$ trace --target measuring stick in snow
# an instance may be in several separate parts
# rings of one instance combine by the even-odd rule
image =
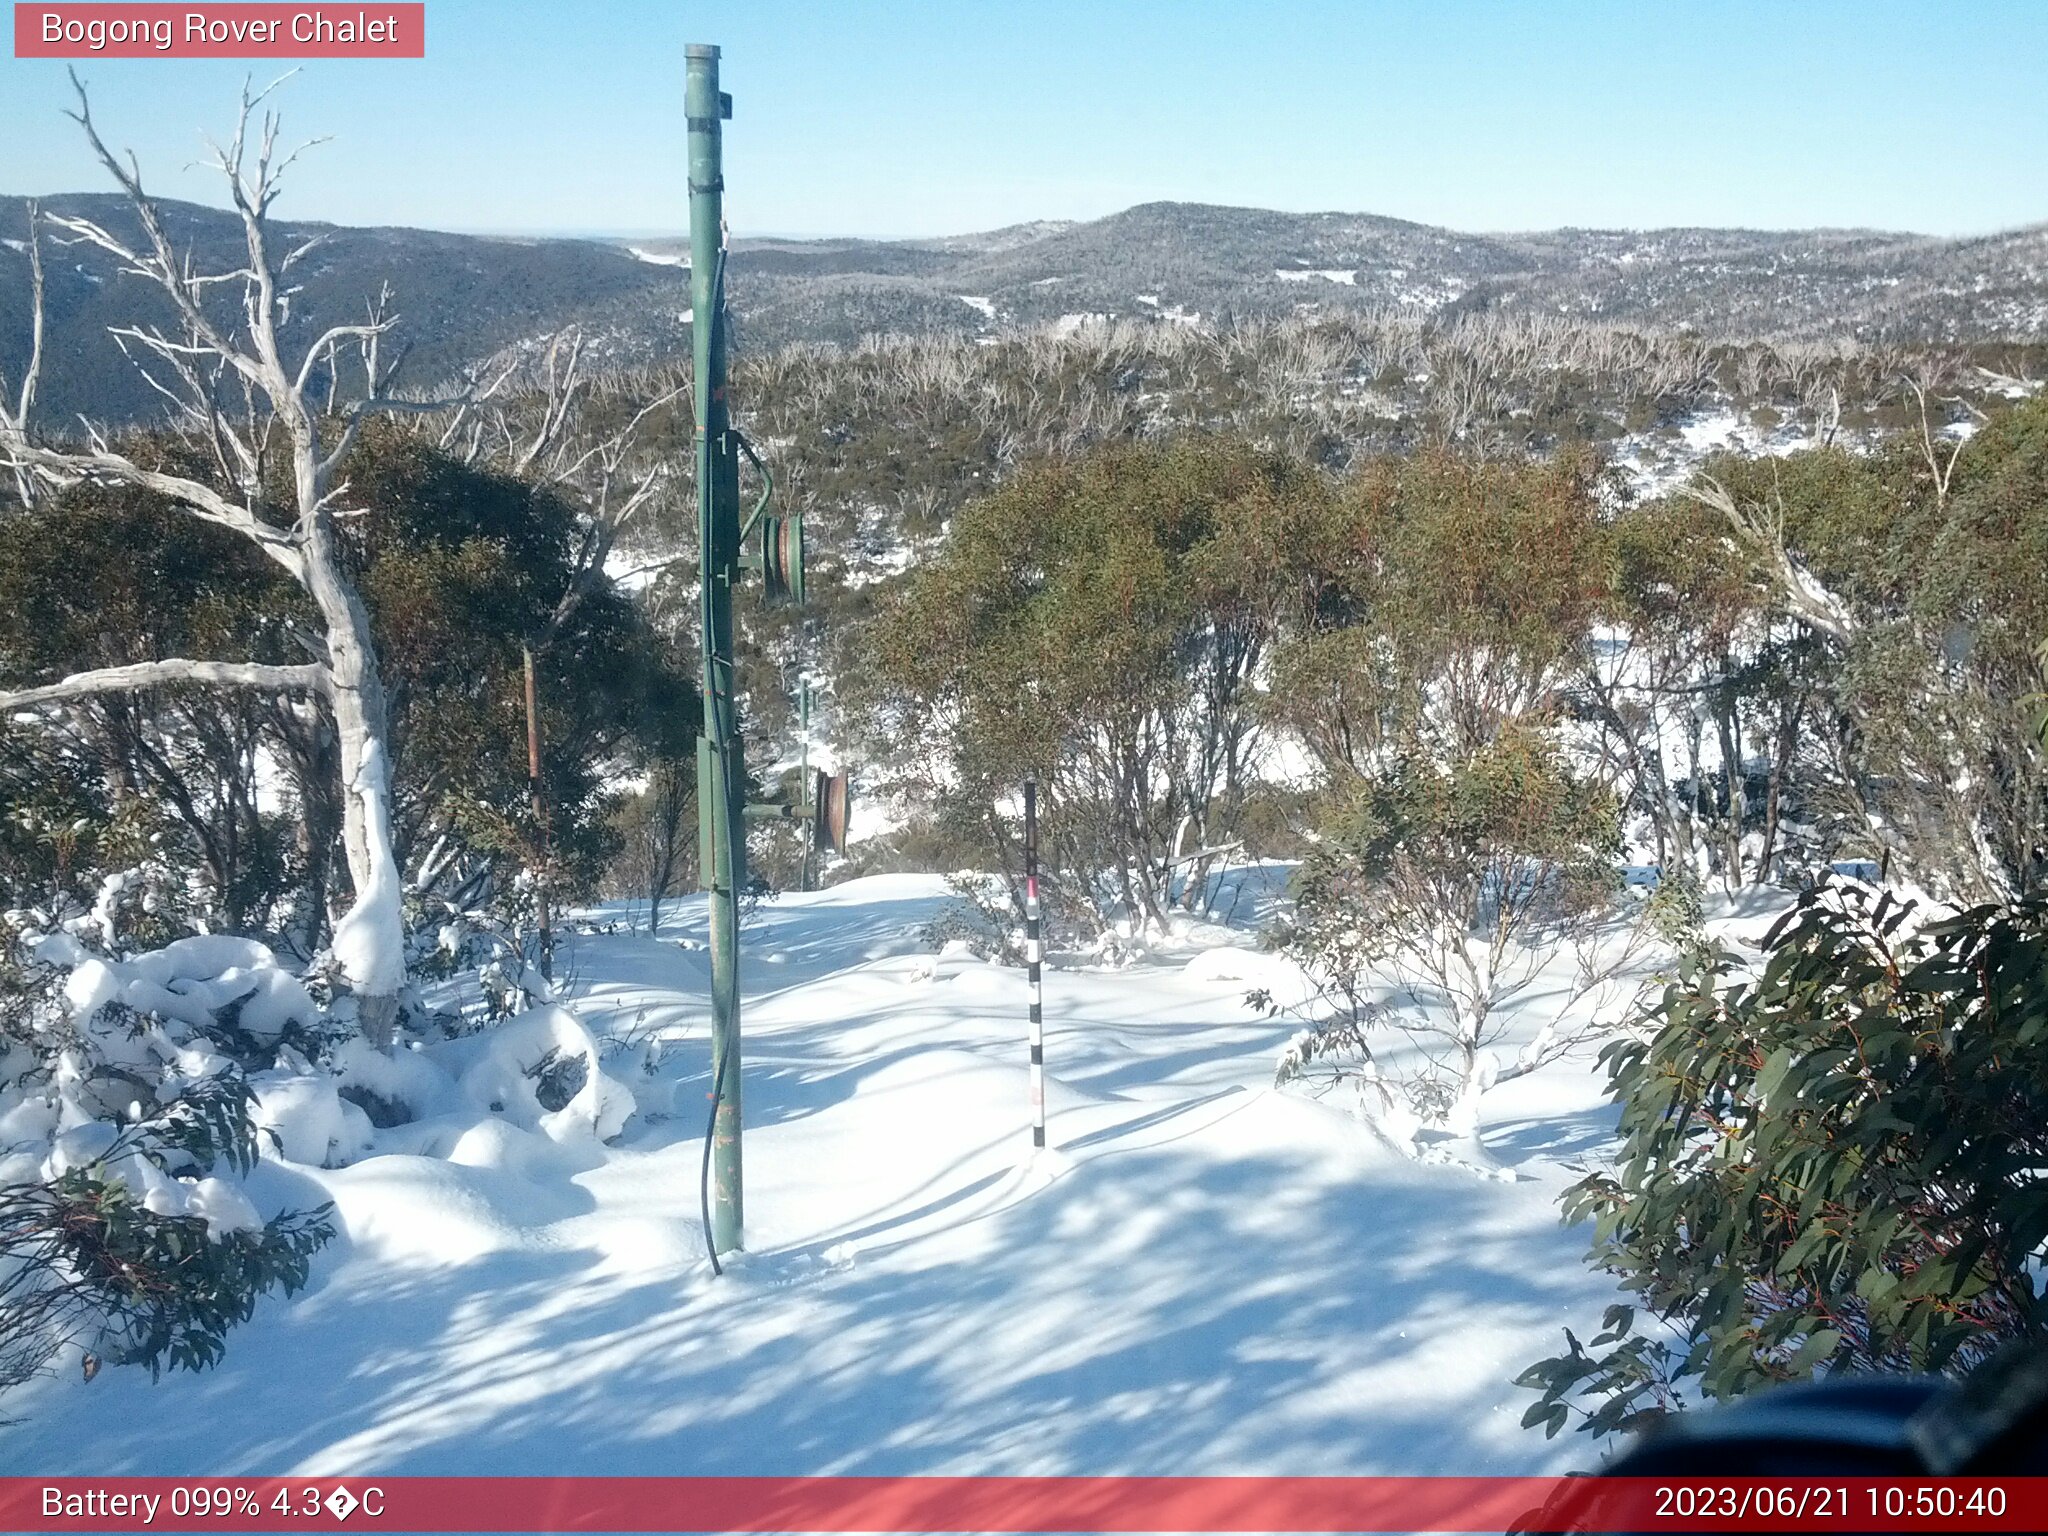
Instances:
[[[1033,1146],[1040,1149],[1046,1146],[1043,1038],[1042,987],[1043,945],[1038,881],[1037,781],[1034,775],[1028,775],[1023,784],[1025,827],[1025,904],[1029,998],[1030,1096],[1033,1119]]]

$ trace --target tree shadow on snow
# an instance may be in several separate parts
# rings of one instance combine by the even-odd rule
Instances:
[[[335,1284],[293,1303],[268,1302],[216,1371],[156,1386],[128,1371],[37,1395],[31,1419],[0,1442],[0,1465],[13,1474],[582,1473],[620,1475],[847,1473],[1479,1473],[1544,1465],[1541,1442],[1516,1429],[1522,1397],[1506,1381],[1599,1291],[1576,1261],[1577,1238],[1502,1203],[1497,1187],[1444,1171],[1398,1168],[1369,1182],[1326,1182],[1306,1156],[1190,1157],[1149,1149],[1101,1155],[1031,1195],[887,1247],[889,1235],[989,1193],[989,1178],[835,1237],[856,1252],[798,1284],[693,1273],[627,1277],[597,1272],[591,1252],[521,1252],[409,1275],[374,1291]]]

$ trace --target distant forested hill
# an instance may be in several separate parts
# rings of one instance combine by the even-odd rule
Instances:
[[[935,241],[738,240],[729,283],[743,346],[759,349],[800,341],[850,343],[875,333],[992,335],[1089,316],[1116,316],[1211,329],[1253,317],[1362,310],[1450,316],[1482,310],[1551,315],[1727,337],[1955,342],[2048,340],[2048,226],[1959,241],[1870,231],[1570,231],[1477,236],[1372,215],[1294,213],[1157,202],[1087,223],[1047,222]],[[382,283],[390,284],[415,383],[432,383],[474,361],[574,322],[584,327],[599,358],[635,365],[683,354],[689,301],[685,242],[488,238],[420,230],[280,224],[280,240],[321,239],[296,266],[290,330],[310,339],[327,326],[359,317]],[[51,350],[44,377],[43,420],[132,420],[151,411],[154,396],[107,335],[108,325],[168,318],[110,258],[87,246],[46,247]],[[26,205],[13,197],[0,203],[0,367],[16,370],[27,345]],[[242,236],[231,214],[189,204],[164,204],[172,238],[203,268],[232,265]],[[124,204],[111,194],[48,198],[48,211],[100,219],[122,234],[138,234]]]

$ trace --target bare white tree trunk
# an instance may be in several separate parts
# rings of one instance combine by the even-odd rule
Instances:
[[[113,333],[158,391],[179,406],[196,439],[211,445],[226,482],[238,483],[238,492],[145,468],[95,437],[89,449],[51,447],[33,440],[26,416],[35,391],[33,361],[15,410],[0,413],[0,459],[26,486],[94,480],[152,490],[192,515],[243,534],[291,574],[311,598],[322,620],[319,635],[300,637],[317,660],[301,667],[176,660],[83,673],[53,685],[0,694],[0,709],[55,702],[90,694],[183,682],[319,692],[337,724],[345,848],[355,903],[334,929],[332,952],[356,999],[364,1031],[381,1047],[391,1044],[405,974],[400,878],[391,839],[388,714],[367,609],[342,568],[335,533],[340,468],[365,418],[376,411],[439,411],[454,402],[399,400],[387,393],[396,369],[379,364],[379,340],[392,325],[381,296],[364,323],[330,328],[290,368],[279,350],[280,280],[311,243],[274,258],[266,216],[294,154],[275,159],[277,117],[265,116],[253,176],[245,170],[251,112],[269,94],[244,91],[234,139],[213,155],[244,227],[248,263],[229,273],[201,274],[175,252],[135,169],[114,157],[97,134],[83,89],[75,119],[138,215],[145,239],[135,248],[86,218],[44,216],[46,221],[118,258],[125,273],[149,280],[170,298],[183,329],[119,328]],[[274,510],[263,503],[264,461],[276,428],[289,439],[295,507]],[[363,385],[338,413],[325,416],[309,400],[322,387],[332,407],[343,361],[359,359]],[[207,307],[207,295],[223,287],[241,289],[243,318],[224,329]],[[232,382],[263,408],[238,423],[220,408],[222,381]]]
[[[1858,627],[1846,604],[1819,581],[1787,543],[1783,507],[1780,503],[1739,502],[1727,488],[1710,476],[1702,475],[1680,488],[1680,494],[1723,515],[1738,544],[1761,559],[1788,610],[1811,629],[1836,642],[1846,642]]]
[[[335,927],[331,948],[357,995],[363,1028],[380,1046],[390,1043],[405,972],[402,909],[403,882],[394,853],[390,822],[390,776],[388,712],[366,608],[352,586],[341,579],[332,548],[332,528],[323,522],[312,543],[307,586],[325,621],[328,662],[328,701],[336,724],[342,795],[344,848],[356,904]]]
[[[27,254],[30,266],[30,300],[31,328],[30,351],[13,408],[8,405],[4,380],[0,380],[0,432],[15,436],[25,431],[35,400],[44,347],[45,279],[39,235],[40,209],[32,199],[27,206]],[[34,475],[19,465],[14,470],[16,492],[24,506],[34,506],[38,488]]]

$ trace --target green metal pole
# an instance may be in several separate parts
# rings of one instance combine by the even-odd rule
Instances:
[[[739,564],[738,447],[730,429],[724,308],[721,122],[730,115],[730,99],[719,90],[719,49],[709,45],[688,46],[686,98],[692,265],[692,325],[700,547],[703,734],[699,751],[700,870],[708,896],[712,976],[712,1073],[717,1106],[713,1126],[711,1227],[712,1249],[719,1254],[741,1248],[743,1236],[741,1030],[738,985],[738,898],[745,881],[742,750],[736,717],[732,600]]]

